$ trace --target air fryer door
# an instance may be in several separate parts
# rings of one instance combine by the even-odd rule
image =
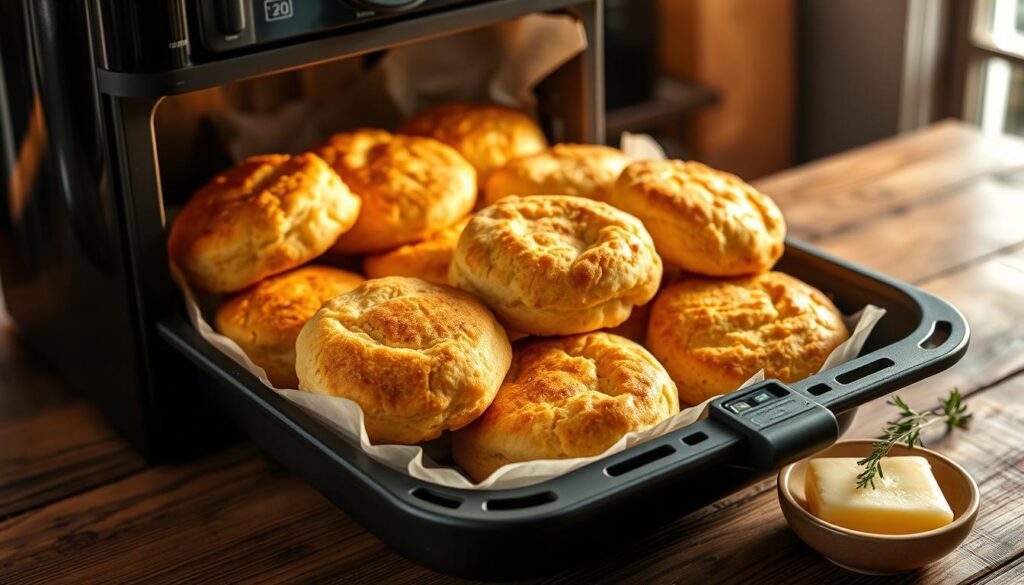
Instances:
[[[101,406],[114,426],[143,450],[150,448],[152,411],[144,392],[144,346],[142,342],[122,245],[125,233],[111,170],[108,129],[96,86],[86,3],[53,0],[0,3],[0,219],[0,271],[6,305],[24,341],[69,385]]]

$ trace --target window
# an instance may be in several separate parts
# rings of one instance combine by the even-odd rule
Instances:
[[[971,31],[964,117],[977,122],[986,133],[1010,133],[1024,136],[1024,0],[974,0]]]

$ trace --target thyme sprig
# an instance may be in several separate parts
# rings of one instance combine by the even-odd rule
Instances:
[[[973,415],[967,412],[967,407],[962,400],[962,396],[957,389],[953,389],[947,398],[939,400],[940,404],[935,408],[921,412],[916,411],[896,394],[887,403],[900,409],[899,417],[887,423],[882,435],[872,444],[873,451],[867,456],[856,463],[865,469],[857,475],[857,488],[875,487],[875,478],[884,478],[882,459],[887,456],[894,445],[903,442],[910,448],[917,446],[924,446],[921,436],[922,429],[937,422],[945,422],[948,432],[958,428],[967,430]]]

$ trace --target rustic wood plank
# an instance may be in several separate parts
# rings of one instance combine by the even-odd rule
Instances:
[[[9,421],[27,418],[34,414],[52,407],[66,405],[72,398],[67,392],[23,346],[17,338],[14,325],[3,306],[2,295],[0,295],[0,424]]]
[[[947,120],[933,125],[919,132],[898,135],[779,172],[756,180],[755,185],[778,198],[784,203],[798,202],[810,198],[835,195],[856,190],[864,185],[884,178],[899,170],[934,157],[975,148],[986,142],[986,138],[970,125],[954,120]]]
[[[98,486],[144,468],[144,462],[101,418],[96,408],[72,396],[21,344],[6,313],[0,310],[0,519],[26,511],[73,494]]]
[[[813,242],[830,252],[893,276],[914,282],[1024,242],[1024,230],[1016,218],[1024,215],[1024,140],[986,137],[960,123],[946,122],[928,130],[848,152],[756,182],[757,186],[772,194],[782,207],[793,235]]]
[[[1024,158],[1024,141],[1015,138],[987,137],[960,122],[944,122],[921,132],[898,137],[850,151],[755,181],[755,186],[772,196],[784,211],[792,234],[805,240],[816,241],[857,224],[873,221],[878,216],[944,195],[982,178],[998,176],[1020,165]]]
[[[995,257],[962,270],[925,283],[921,286],[954,304],[964,315],[972,329],[972,338],[968,352],[962,360],[949,369],[898,392],[915,407],[929,406],[937,392],[944,392],[955,387],[966,393],[988,386],[1016,373],[1024,372],[1024,311],[1021,304],[1021,293],[1024,289],[1024,249]],[[882,400],[877,400],[860,407],[857,421],[850,434],[870,431],[859,426],[863,420],[877,421],[882,412],[888,409]]]
[[[607,579],[624,583],[687,582],[698,577],[701,583],[785,582],[790,583],[875,583],[877,578],[862,577],[836,567],[807,547],[787,528],[773,489],[737,506],[685,518],[624,549],[619,554],[575,572],[566,572],[544,581],[552,584]],[[929,445],[962,463],[981,485],[982,507],[974,532],[957,551],[928,569],[887,581],[902,583],[960,583],[974,579],[1012,559],[1024,549],[1024,499],[1019,498],[1019,487],[1024,479],[1024,458],[1019,447],[1024,441],[1024,377],[1018,377],[967,400],[977,417],[973,430],[943,438],[929,436]]]
[[[1024,214],[1024,183],[1015,185],[984,178],[952,196],[930,200],[906,210],[885,215],[817,243],[826,251],[903,280],[918,281],[980,257],[1021,243],[1024,239],[1024,228],[1019,220]]]
[[[991,585],[1020,585],[1024,580],[1024,553],[1023,553],[1009,563],[997,569],[977,582],[978,584]]]
[[[242,445],[186,465],[156,467],[116,482],[0,523],[0,582],[36,583],[85,582],[135,582],[158,583],[246,581],[283,582],[345,581],[350,582],[421,582],[432,574],[398,557],[304,483],[261,458],[251,445]]]
[[[145,467],[145,462],[106,424],[92,405],[76,401],[68,406],[48,410],[26,419],[0,424],[0,519],[23,512],[128,475]]]

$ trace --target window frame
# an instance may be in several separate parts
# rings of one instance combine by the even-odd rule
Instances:
[[[1017,30],[1014,23],[1010,29],[1001,32],[992,26],[997,9],[1009,10],[1017,0],[973,0],[970,4],[969,22],[964,35],[965,58],[963,63],[960,87],[963,93],[960,117],[977,124],[986,132],[1001,133],[1005,130],[1005,120],[987,120],[985,115],[986,101],[995,99],[988,92],[993,90],[988,84],[991,67],[999,67],[1000,82],[1004,73],[1011,74],[1014,67],[1024,68],[1024,33]],[[1009,96],[1010,86],[1001,84],[996,89],[1004,94],[1000,99],[1005,103]]]

